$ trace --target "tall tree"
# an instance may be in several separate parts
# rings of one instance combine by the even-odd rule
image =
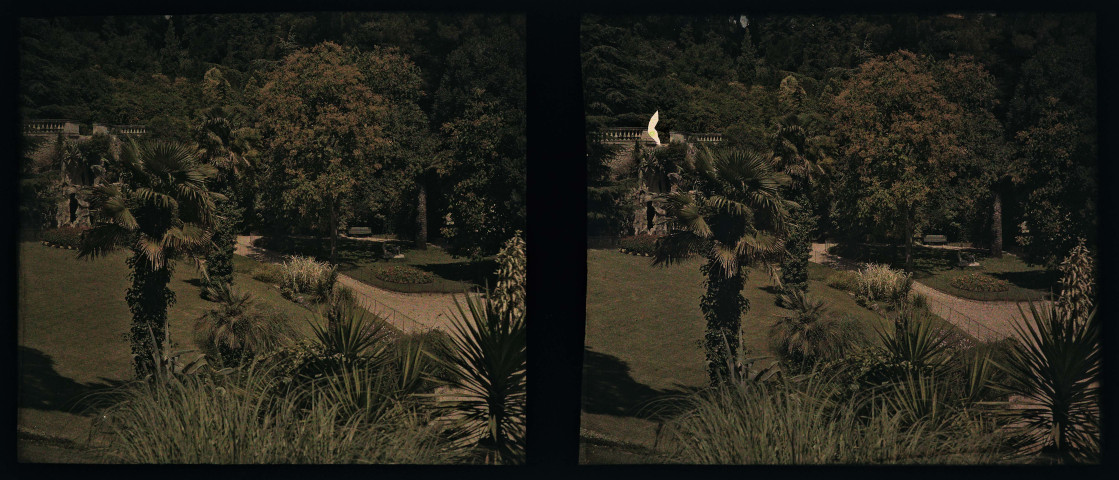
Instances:
[[[782,254],[789,210],[795,204],[781,198],[779,189],[790,181],[788,176],[775,170],[772,159],[752,152],[741,150],[712,150],[703,149],[685,173],[699,182],[699,188],[693,191],[672,193],[667,196],[667,211],[670,233],[658,242],[654,255],[654,265],[669,265],[695,255],[702,255],[706,261],[700,269],[705,278],[706,291],[700,303],[707,325],[704,344],[710,381],[715,384],[728,375],[728,359],[736,359],[742,316],[749,310],[749,302],[742,294],[749,268],[760,263],[776,264]]]
[[[352,61],[353,55],[337,44],[327,42],[310,49],[303,49],[287,56],[277,70],[269,74],[267,82],[260,91],[259,126],[264,142],[262,165],[280,217],[298,224],[315,227],[330,237],[330,261],[335,258],[340,218],[352,199],[357,183],[368,179],[384,165],[376,162],[374,152],[387,143],[382,128],[388,108],[382,95],[370,89],[362,72]]]
[[[912,246],[915,227],[927,219],[930,197],[943,186],[948,173],[945,166],[962,154],[957,135],[962,125],[960,108],[941,93],[939,84],[930,70],[930,59],[903,50],[862,64],[835,99],[835,113],[833,119],[845,164],[845,207],[850,223],[900,239],[905,243],[905,267],[910,272],[912,264]]]
[[[175,301],[175,294],[168,286],[176,260],[185,257],[197,260],[211,244],[210,240],[216,200],[221,196],[208,190],[205,181],[217,174],[215,169],[200,162],[193,146],[172,142],[152,141],[139,144],[132,142],[124,144],[119,158],[123,173],[121,183],[95,186],[92,206],[96,211],[97,223],[82,238],[78,257],[95,258],[122,246],[129,248],[132,254],[127,261],[131,274],[132,284],[125,295],[133,317],[130,336],[135,374],[140,377],[162,372],[167,364],[166,344],[167,310]]]

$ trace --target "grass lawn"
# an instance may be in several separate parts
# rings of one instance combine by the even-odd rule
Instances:
[[[651,266],[650,258],[622,254],[614,250],[588,250],[587,317],[584,358],[582,427],[602,439],[587,440],[581,449],[582,461],[588,463],[636,462],[633,455],[654,445],[657,422],[656,406],[671,407],[671,397],[704,387],[707,383],[702,342],[705,324],[698,304],[703,290],[699,258],[668,268]],[[775,296],[768,275],[756,270],[750,274],[744,293],[751,306],[743,321],[744,345],[757,355],[768,355],[767,330],[777,317],[787,311],[774,305]],[[833,310],[853,316],[868,334],[884,321],[877,315],[857,305],[851,295],[824,285],[828,268],[819,266],[826,271],[810,271],[810,293],[827,301]],[[630,444],[626,449],[610,448],[617,443]]]
[[[1050,290],[1056,288],[1059,274],[1040,265],[1031,265],[1011,254],[1006,254],[1001,258],[991,258],[985,250],[971,249],[981,267],[957,267],[957,252],[952,250],[915,246],[913,252],[913,275],[915,279],[928,286],[957,297],[983,301],[1018,301],[1035,300],[1047,296]],[[893,268],[904,269],[904,248],[860,246],[840,244],[830,248],[831,253],[855,260],[889,264]],[[1007,282],[1009,290],[1002,292],[980,292],[961,289],[950,284],[954,278],[974,273],[981,273]]]
[[[426,250],[413,249],[410,242],[393,241],[404,255],[404,259],[383,260],[382,242],[375,242],[340,238],[336,248],[335,262],[338,266],[338,271],[361,282],[389,290],[407,293],[461,293],[487,284],[492,288],[496,283],[496,263],[493,257],[486,257],[478,261],[472,261],[468,258],[452,256],[440,247],[430,244]],[[260,246],[282,253],[312,256],[322,260],[329,260],[329,239],[303,238],[264,238]],[[382,280],[376,276],[377,270],[385,266],[397,264],[408,265],[432,273],[435,278],[433,283],[420,285],[399,284]]]
[[[23,429],[64,442],[68,440],[82,444],[88,435],[89,419],[81,410],[88,404],[79,400],[88,393],[126,381],[131,378],[129,343],[123,336],[129,329],[131,317],[124,295],[130,283],[125,262],[128,252],[118,252],[96,260],[77,260],[76,251],[46,247],[36,242],[20,243],[19,272],[18,365],[20,377],[19,387],[18,424]],[[169,328],[174,350],[194,348],[191,337],[194,320],[215,304],[200,299],[196,272],[190,264],[179,262],[170,285],[178,300],[169,312]],[[275,287],[252,279],[246,272],[254,261],[241,257],[236,259],[235,286],[252,293],[263,304],[293,319],[297,327],[304,326],[303,319],[311,317],[310,311],[282,297]],[[39,458],[32,461],[53,461]]]

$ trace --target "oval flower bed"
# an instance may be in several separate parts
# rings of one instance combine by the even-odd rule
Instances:
[[[406,265],[392,265],[379,268],[375,272],[375,276],[379,279],[388,282],[402,284],[429,284],[434,282],[434,276],[432,273],[413,267]]]
[[[619,240],[620,252],[636,255],[651,256],[655,251],[656,242],[659,237],[654,235],[643,234],[641,235],[623,237]]]
[[[953,287],[968,291],[979,292],[1004,292],[1010,289],[1008,282],[980,273],[972,273],[974,274],[963,275],[952,279],[950,283]]]

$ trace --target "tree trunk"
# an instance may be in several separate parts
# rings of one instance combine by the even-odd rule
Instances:
[[[158,362],[164,357],[167,320],[167,308],[174,304],[175,294],[168,287],[171,275],[170,269],[166,267],[153,270],[142,252],[134,248],[132,256],[126,262],[131,271],[131,286],[126,292],[126,300],[132,315],[132,322],[130,330],[130,339],[134,370],[139,379],[151,374],[155,374]]]
[[[723,274],[716,259],[710,257],[701,269],[701,273],[705,276],[706,291],[701,299],[701,310],[706,318],[705,349],[710,385],[716,385],[728,378],[731,366],[737,357],[742,316],[748,309],[748,301],[742,294],[746,276],[740,272],[727,279]]]
[[[1001,193],[996,189],[994,193],[994,198],[992,216],[992,233],[993,235],[990,254],[995,258],[1001,258],[1003,245],[1002,219],[1001,198]]]
[[[338,233],[337,230],[337,214],[336,203],[334,199],[331,199],[330,204],[330,214],[331,218],[330,225],[330,254],[329,258],[332,265],[335,261],[336,245]]]
[[[913,223],[911,207],[906,207],[905,248],[905,273],[912,273],[911,263],[912,265],[912,247],[913,227]]]
[[[415,241],[415,248],[419,250],[426,250],[427,242],[427,227],[426,182],[425,176],[421,174],[418,182],[417,205],[417,214],[416,221],[417,229]]]

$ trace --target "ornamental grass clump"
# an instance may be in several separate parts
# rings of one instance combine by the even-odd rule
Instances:
[[[304,296],[313,302],[320,302],[328,298],[337,280],[337,272],[335,268],[326,262],[320,262],[308,257],[294,256],[280,266],[282,272],[280,286],[281,292],[285,298],[294,300],[299,296]]]
[[[111,461],[130,463],[198,463],[221,464],[294,463],[452,463],[461,459],[461,452],[448,444],[441,429],[426,411],[407,405],[393,405],[371,422],[363,411],[347,408],[329,394],[303,389],[284,389],[277,395],[270,394],[275,377],[265,369],[248,369],[227,375],[203,375],[178,377],[156,382],[135,382],[115,390],[110,396],[111,406],[101,412],[91,435],[95,450]]]
[[[890,407],[889,403],[873,397],[876,393],[842,402],[830,401],[839,386],[814,375],[799,384],[787,382],[773,384],[753,383],[723,384],[683,397],[684,413],[665,423],[658,441],[674,460],[684,463],[717,464],[904,464],[915,463],[954,464],[996,463],[1013,459],[1005,447],[1004,435],[991,422],[971,414],[955,413],[947,420],[937,423],[925,421],[912,422],[912,414]]]
[[[899,305],[905,303],[912,287],[913,279],[902,271],[892,269],[885,265],[877,264],[870,264],[858,271],[858,281],[856,285],[856,298],[861,304],[869,306],[884,303],[891,305]]]

